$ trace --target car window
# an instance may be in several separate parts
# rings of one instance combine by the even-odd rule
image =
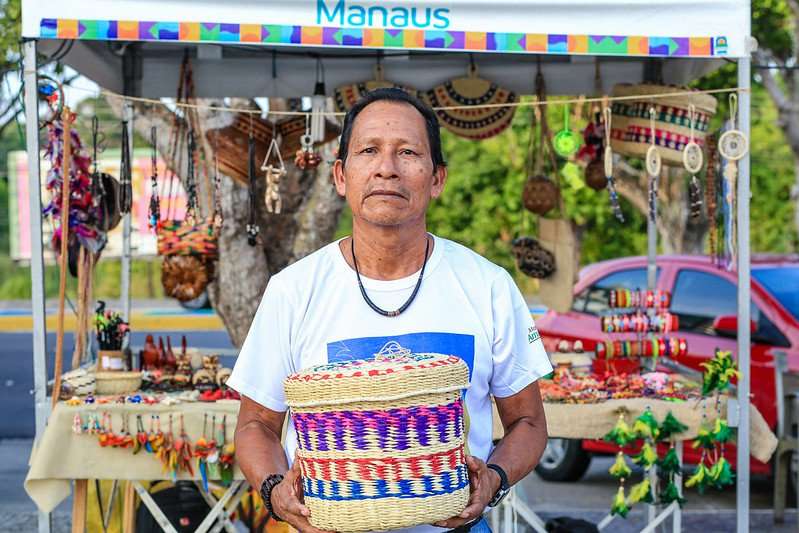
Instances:
[[[598,315],[608,311],[609,294],[611,289],[623,288],[633,290],[647,288],[647,268],[634,268],[617,271],[601,278],[578,294],[573,301],[572,310],[589,314]]]
[[[680,330],[714,336],[719,336],[713,328],[713,322],[719,315],[737,315],[737,288],[735,284],[717,275],[696,270],[684,269],[679,272],[673,291],[670,311],[679,316]],[[752,337],[754,342],[786,347],[791,345],[779,330],[752,301],[751,306],[751,318],[756,324],[756,330]]]

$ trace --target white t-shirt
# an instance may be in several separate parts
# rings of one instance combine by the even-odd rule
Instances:
[[[461,245],[435,236],[434,245],[419,292],[409,307],[398,317],[384,317],[370,308],[361,295],[354,270],[347,264],[336,241],[300,260],[270,278],[263,297],[227,384],[245,396],[274,411],[287,411],[282,381],[290,374],[312,366],[349,360],[371,358],[392,340],[415,353],[438,353],[460,356],[470,369],[470,386],[466,393],[465,404],[469,419],[468,448],[470,454],[486,461],[492,448],[492,407],[490,395],[502,398],[513,395],[553,370],[524,299],[507,271]],[[401,306],[411,294],[418,278],[418,273],[389,282],[360,277],[370,299],[383,310],[394,310]],[[285,440],[285,450],[291,462],[297,447],[296,431],[290,423]],[[414,533],[441,529],[425,526],[413,529]]]

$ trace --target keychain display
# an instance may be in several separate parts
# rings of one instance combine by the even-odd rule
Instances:
[[[625,220],[621,208],[613,174],[613,152],[611,146],[611,137],[610,139],[612,113],[610,107],[604,108],[605,140],[604,169],[606,181],[606,186],[609,194],[611,209],[614,215],[619,222],[624,223]]]
[[[679,329],[679,325],[678,316],[667,312],[663,312],[652,315],[638,311],[634,313],[620,314],[614,314],[600,317],[600,323],[602,331],[606,333],[627,333],[631,332],[644,333],[652,332],[659,333],[668,333]]]
[[[306,131],[300,138],[301,148],[295,152],[295,165],[299,168],[303,170],[316,168],[322,161],[321,155],[314,151],[314,147],[313,138],[310,132],[310,119],[309,115],[306,115]]]
[[[280,180],[287,173],[276,138],[273,136],[264,160],[261,165],[261,170],[265,172],[266,188],[264,199],[267,212],[277,214],[281,213],[282,202],[279,190]],[[270,160],[275,159],[274,163]]]

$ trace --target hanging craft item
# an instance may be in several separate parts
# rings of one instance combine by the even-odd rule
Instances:
[[[325,135],[325,123],[326,101],[327,101],[324,77],[324,67],[321,58],[317,58],[316,69],[316,81],[313,95],[311,98],[311,120],[310,133],[313,142],[323,142]]]
[[[581,143],[580,136],[570,129],[569,122],[570,110],[567,104],[564,108],[564,124],[563,129],[556,134],[553,139],[553,147],[555,152],[562,157],[567,158],[575,154],[580,147]]]
[[[650,117],[650,145],[646,152],[645,161],[646,170],[648,175],[648,197],[649,217],[652,222],[655,222],[657,217],[657,205],[659,185],[659,178],[661,171],[661,165],[662,161],[659,150],[655,144],[655,121],[656,111],[654,107],[650,107],[649,111]]]
[[[604,170],[606,181],[606,185],[609,195],[612,212],[619,222],[624,222],[624,217],[621,208],[613,174],[613,150],[611,144],[611,119],[612,115],[611,108],[604,108],[605,126],[605,133],[606,137],[604,159]]]
[[[599,191],[606,187],[607,181],[605,175],[603,159],[605,150],[604,149],[605,129],[601,111],[597,111],[594,115],[593,120],[589,122],[583,132],[583,144],[577,154],[577,158],[585,163],[584,178],[586,185],[595,190]]]
[[[160,202],[158,186],[157,159],[157,137],[156,126],[151,127],[151,174],[150,183],[151,187],[150,194],[150,199],[148,209],[148,223],[151,230],[156,230],[160,221]]]
[[[694,140],[695,107],[692,103],[689,107],[689,112],[691,123],[691,129],[690,140],[686,145],[683,154],[683,164],[685,168],[691,175],[689,186],[689,205],[691,218],[698,219],[701,213],[702,200],[700,186],[696,174],[701,171],[704,161],[704,156],[702,148]]]
[[[246,227],[247,239],[249,246],[255,246],[260,230],[257,220],[257,204],[255,190],[256,185],[255,168],[255,139],[251,133],[249,140],[248,159],[248,198],[249,202],[248,209],[248,221]]]
[[[626,501],[624,484],[626,480],[631,474],[631,470],[626,463],[623,448],[631,443],[635,440],[635,436],[625,419],[626,410],[620,409],[619,417],[616,424],[612,430],[604,436],[604,440],[612,443],[617,446],[616,460],[614,464],[610,469],[609,473],[619,481],[619,487],[611,505],[610,514],[626,517],[630,509]]]
[[[418,96],[418,91],[410,87],[395,83],[384,79],[384,70],[381,62],[379,59],[374,71],[375,78],[369,81],[345,85],[336,88],[334,92],[334,104],[337,112],[345,113],[351,109],[359,100],[369,92],[382,88],[395,88],[400,89],[414,96]]]
[[[659,491],[658,498],[659,503],[666,505],[676,502],[681,507],[686,502],[682,496],[680,488],[676,483],[675,477],[681,473],[682,465],[676,450],[677,442],[677,435],[685,431],[689,428],[682,423],[669,411],[658,429],[656,441],[669,444],[669,448],[665,455],[657,461],[658,475],[665,486]]]
[[[41,129],[48,126],[61,117],[62,111],[64,107],[64,93],[62,84],[53,78],[42,74],[37,74],[37,93],[39,101],[43,103],[47,110],[46,112],[39,112],[39,128]]]
[[[265,172],[266,188],[264,199],[267,212],[277,214],[281,212],[282,203],[279,190],[280,178],[284,176],[287,172],[281,155],[279,146],[274,136],[273,137],[266,155],[261,165],[261,170]],[[274,164],[270,159],[275,158]]]
[[[322,161],[320,154],[314,151],[314,144],[309,125],[310,121],[310,116],[306,114],[306,130],[300,139],[301,147],[295,154],[295,165],[299,168],[303,170],[316,168]]]
[[[552,173],[557,176],[558,169],[557,162],[549,147],[549,130],[546,115],[546,108],[534,107],[533,119],[534,123],[531,128],[530,145],[528,159],[528,178],[525,183],[522,196],[524,207],[535,214],[544,215],[556,207],[560,200],[560,190],[557,184],[547,176],[544,170],[545,158],[549,161]],[[546,99],[543,75],[539,72],[536,78],[536,89],[538,101],[543,105]]]
[[[92,141],[93,149],[91,183],[92,199],[95,212],[96,225],[99,230],[107,233],[118,225],[121,219],[121,215],[119,207],[119,199],[120,189],[118,181],[110,174],[98,171],[98,154],[100,141],[99,124],[99,119],[95,115],[92,119]]]
[[[694,140],[700,147],[704,145],[709,123],[716,110],[716,100],[713,96],[692,91],[684,87],[643,84],[639,85],[619,84],[613,88],[612,97],[628,97],[641,96],[641,100],[615,100],[612,107],[615,118],[611,133],[611,139],[613,151],[622,155],[643,158],[652,144],[650,128],[650,106],[655,108],[655,134],[654,143],[660,150],[660,154],[665,165],[682,166],[684,146],[691,140],[690,133],[691,120],[689,116],[689,105],[694,104],[696,111],[694,125]],[[686,93],[665,97],[651,98],[651,96],[666,93]]]
[[[424,99],[429,106],[435,109],[442,126],[458,136],[474,140],[490,138],[500,133],[510,125],[516,106],[502,106],[516,101],[516,95],[510,91],[499,87],[494,83],[478,77],[477,66],[471,63],[466,77],[453,79],[431,89],[424,94]]]
[[[122,121],[121,148],[120,175],[120,187],[119,206],[120,212],[124,215],[130,213],[132,205],[132,164],[130,152],[130,144],[128,121]]]
[[[732,126],[720,136],[718,142],[718,150],[722,157],[729,161],[734,161],[736,162],[744,157],[748,151],[748,140],[744,133],[737,128],[737,94],[731,93],[729,97],[730,116],[729,123]],[[730,167],[729,173],[737,177],[737,164]]]
[[[718,220],[717,211],[718,201],[717,172],[718,158],[717,143],[715,142],[715,135],[712,134],[707,137],[708,162],[705,180],[705,202],[709,227],[708,232],[709,251],[712,262],[716,260],[717,253],[718,231]]]
[[[543,248],[536,239],[529,237],[520,237],[512,240],[512,251],[516,259],[517,265],[520,271],[531,277],[542,279],[547,278],[555,272],[556,268],[554,255],[549,251]]]

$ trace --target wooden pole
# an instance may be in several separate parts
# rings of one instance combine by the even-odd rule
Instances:
[[[73,505],[72,514],[72,533],[84,533],[86,528],[87,510],[88,479],[79,479],[74,481]]]
[[[69,233],[70,170],[71,162],[71,126],[75,118],[69,107],[65,106],[62,111],[63,143],[62,174],[63,181],[62,188],[61,219],[60,273],[59,284],[59,302],[57,321],[57,332],[55,356],[54,383],[52,394],[52,407],[56,405],[60,396],[61,378],[63,367],[64,318],[65,310],[66,274],[68,266],[67,249],[67,244]]]

